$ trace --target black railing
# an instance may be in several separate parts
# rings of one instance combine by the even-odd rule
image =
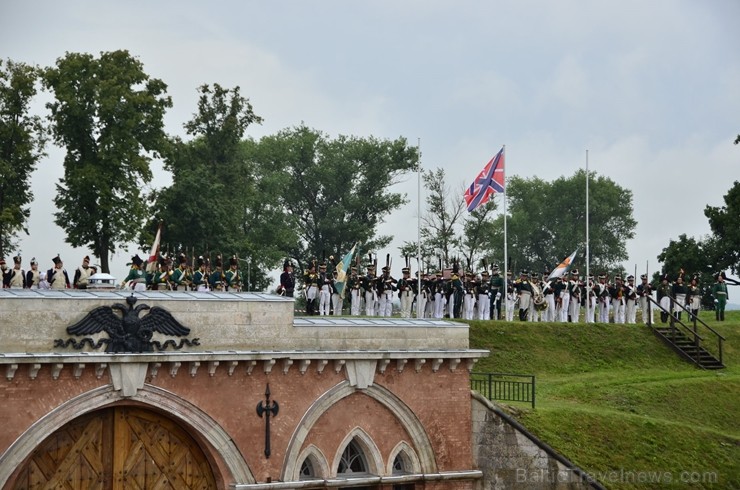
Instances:
[[[504,373],[477,373],[473,372],[470,376],[470,382],[471,388],[492,401],[505,401],[526,402],[531,404],[533,409],[535,406],[535,375],[527,375]]]
[[[681,331],[690,338],[692,338],[694,344],[697,348],[694,361],[699,365],[699,348],[702,348],[711,354],[716,355],[720,363],[723,364],[723,342],[727,339],[692,313],[688,308],[676,301],[674,297],[669,295],[670,301],[670,305],[668,310],[662,307],[659,302],[648,296],[649,302],[656,305],[660,311],[665,312],[671,330],[669,334],[672,342],[675,342],[676,333]],[[675,317],[674,310],[677,305],[687,314],[688,322],[692,327],[687,326],[684,322]],[[705,340],[711,340],[712,335],[716,339],[717,345],[717,353],[715,354],[708,349]],[[708,338],[706,339],[698,333],[698,326],[705,327],[703,331]],[[652,315],[650,315],[647,323],[649,327],[653,328]]]

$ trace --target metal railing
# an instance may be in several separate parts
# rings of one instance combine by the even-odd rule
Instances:
[[[471,389],[475,390],[488,399],[492,401],[506,401],[525,402],[530,403],[533,409],[535,406],[535,375],[528,375],[505,373],[480,373],[472,372],[470,375],[470,381]]]
[[[670,301],[670,305],[668,310],[662,307],[659,302],[648,296],[649,302],[656,305],[658,310],[666,314],[669,324],[671,341],[675,342],[676,332],[682,332],[688,337],[692,339],[694,344],[697,348],[695,355],[695,362],[699,363],[699,348],[703,348],[712,355],[716,355],[720,363],[723,364],[723,342],[727,339],[692,313],[688,308],[677,302],[673,296],[669,295]],[[689,327],[682,321],[676,318],[674,314],[674,310],[676,306],[687,313],[688,322],[693,328]],[[716,339],[717,345],[717,353],[711,352],[707,347],[705,340],[711,340],[712,335]],[[708,339],[706,339],[698,333],[698,326],[705,328],[704,332]],[[654,328],[655,326],[651,314],[647,323],[649,327]]]

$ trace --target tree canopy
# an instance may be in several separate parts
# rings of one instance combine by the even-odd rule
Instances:
[[[583,260],[586,240],[586,170],[578,170],[572,177],[564,177],[548,182],[536,177],[529,179],[514,176],[507,183],[507,226],[509,269],[530,269],[536,271],[551,270],[575,250],[579,249],[579,260]],[[589,187],[589,233],[590,267],[592,271],[610,272],[621,269],[620,262],[627,259],[626,241],[634,237],[636,222],[633,217],[632,192],[618,185],[610,179],[590,172]],[[503,256],[500,251],[503,246],[503,215],[496,219],[495,233],[491,242],[497,244],[496,256]]]
[[[155,203],[153,221],[140,236],[141,247],[147,248],[159,221],[164,223],[163,240],[170,253],[184,252],[193,261],[199,255],[214,261],[217,255],[222,255],[224,260],[235,254],[248,271],[246,289],[255,290],[267,287],[266,270],[272,269],[283,252],[267,239],[281,236],[279,231],[268,233],[264,228],[283,229],[280,225],[284,220],[258,213],[264,203],[264,196],[260,196],[261,177],[255,172],[255,164],[248,158],[249,148],[243,138],[249,126],[261,122],[261,118],[255,114],[249,100],[242,96],[238,86],[230,89],[215,84],[200,86],[197,113],[183,126],[193,139],[186,142],[176,139],[171,152],[165,162],[165,168],[173,174],[172,185],[154,192],[151,198]],[[272,202],[276,201],[276,195],[268,195]]]
[[[725,205],[720,207],[707,206],[704,212],[709,221],[710,227],[717,241],[716,258],[716,267],[721,270],[729,267],[735,273],[740,273],[740,182],[735,181],[733,186],[724,197]]]
[[[30,204],[33,199],[30,178],[44,152],[46,140],[45,130],[41,118],[29,114],[29,106],[37,91],[38,68],[22,63],[0,60],[0,176],[0,256],[14,252],[16,248],[15,240],[21,231],[28,233],[26,225],[30,215]]]
[[[297,240],[283,244],[287,256],[296,258],[300,263],[315,258],[320,260],[331,255],[340,256],[347,252],[355,242],[361,243],[364,251],[378,250],[390,242],[390,236],[376,236],[378,226],[383,218],[406,202],[405,195],[389,190],[405,174],[415,169],[418,161],[417,149],[408,145],[406,139],[382,140],[372,137],[339,136],[331,138],[319,131],[302,126],[284,130],[273,136],[268,136],[250,144],[249,157],[256,163],[264,192],[274,192],[278,198],[279,210],[287,213],[285,224],[292,227],[297,236]],[[259,194],[258,198],[270,202],[272,196]]]
[[[76,247],[87,246],[99,258],[102,271],[109,272],[108,255],[120,245],[136,240],[149,211],[142,197],[141,186],[152,179],[150,160],[166,152],[168,142],[163,129],[163,116],[172,103],[166,92],[166,84],[159,79],[151,78],[144,72],[142,63],[124,50],[101,53],[97,59],[90,54],[68,53],[57,61],[55,67],[46,68],[43,75],[44,85],[53,92],[56,100],[48,104],[52,134],[56,143],[66,148],[64,163],[64,176],[57,185],[55,223],[67,231],[66,241]]]

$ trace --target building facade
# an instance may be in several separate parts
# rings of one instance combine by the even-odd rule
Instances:
[[[5,380],[0,384],[0,424],[0,487],[10,489],[41,488],[81,488],[268,489],[275,488],[475,489],[482,475],[473,459],[469,372],[476,360],[488,352],[469,349],[467,325],[437,320],[367,319],[327,317],[294,318],[292,299],[252,293],[137,292],[133,300],[127,292],[1,290],[0,296],[0,366]]]

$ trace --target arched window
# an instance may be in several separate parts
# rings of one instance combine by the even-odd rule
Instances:
[[[352,439],[343,452],[339,464],[337,474],[358,473],[368,473],[368,465],[366,457],[360,446],[355,439]]]
[[[315,446],[311,445],[302,451],[300,457],[302,457],[300,467],[300,471],[297,477],[300,480],[309,480],[326,478],[329,473],[329,469],[324,456]]]
[[[404,459],[405,453],[399,452],[394,459],[393,464],[393,474],[399,474],[408,473],[408,464]]]
[[[308,479],[312,479],[316,477],[316,473],[314,469],[314,465],[312,463],[311,459],[308,457],[304,459],[304,460],[301,466],[300,473],[300,480]]]

